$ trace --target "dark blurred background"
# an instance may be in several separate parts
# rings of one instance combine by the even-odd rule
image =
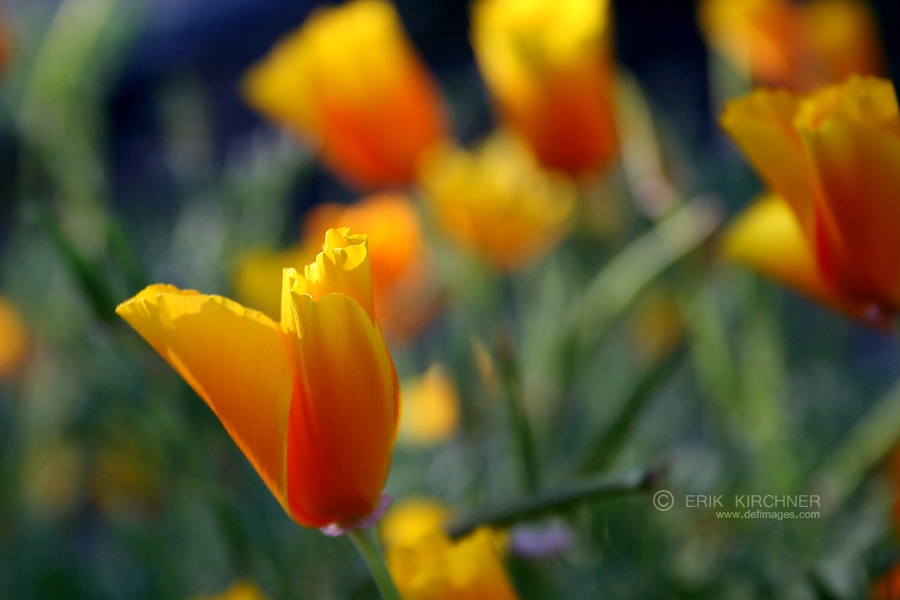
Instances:
[[[174,89],[190,89],[202,108],[208,135],[216,144],[212,161],[221,162],[253,133],[274,131],[240,99],[239,80],[246,68],[264,55],[280,37],[300,25],[317,3],[293,0],[133,0],[138,35],[123,59],[125,64],[111,96],[109,132],[114,168],[114,195],[119,206],[152,201],[160,211],[171,194],[172,165],[165,164],[165,133],[160,114],[161,99]],[[667,2],[633,0],[614,3],[617,61],[637,76],[662,119],[667,121],[694,157],[705,163],[721,144],[707,87],[707,52],[695,21],[696,3],[684,0]],[[486,133],[492,122],[487,100],[470,92],[480,85],[468,39],[468,1],[457,0],[436,3],[398,0],[396,4],[412,39],[449,97],[458,138],[468,142]],[[872,0],[878,14],[891,74],[897,71],[900,43],[894,32],[900,30],[900,4],[894,0]],[[319,195],[334,196],[340,187],[327,174],[315,169],[311,195],[298,196],[295,211],[298,215]],[[9,12],[28,15],[51,15],[55,0],[12,0],[6,5]],[[0,200],[0,243],[12,211],[10,194]]]
[[[205,93],[220,158],[229,152],[233,142],[260,127],[261,120],[239,97],[238,81],[247,67],[262,57],[280,37],[298,26],[317,3],[291,0],[159,0],[145,3],[147,18],[113,99],[117,196],[122,203],[145,195],[147,186],[165,185],[166,174],[160,158],[160,133],[156,115],[159,92],[178,78],[193,80]],[[719,134],[712,118],[707,85],[707,51],[697,27],[695,1],[632,0],[614,3],[617,61],[636,75],[663,118],[670,120],[686,146],[704,154]],[[413,41],[441,83],[457,113],[454,120],[458,137],[466,142],[487,132],[491,121],[486,99],[472,99],[471,88],[479,80],[468,41],[468,2],[457,0],[436,3],[399,0],[396,4]],[[900,48],[895,31],[900,30],[900,4],[894,0],[878,0],[872,3],[879,16],[891,74],[896,72]]]

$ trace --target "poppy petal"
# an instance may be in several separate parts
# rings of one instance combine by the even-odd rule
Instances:
[[[800,137],[794,125],[794,121],[799,105],[799,99],[786,90],[759,89],[744,97],[732,100],[727,104],[721,118],[721,124],[741,148],[771,190],[786,200],[794,211],[804,232],[810,234],[814,228],[817,191],[813,167],[805,151]]]
[[[368,250],[367,236],[361,234],[355,235],[351,234],[349,228],[329,229],[326,233],[325,250],[316,256],[316,262],[305,268],[304,276],[295,276],[290,288],[302,294],[309,294],[314,301],[334,291],[354,299],[363,309],[372,323],[376,323]],[[290,331],[292,318],[290,311],[286,314],[286,301],[283,296],[282,307],[282,326]]]
[[[266,316],[222,297],[205,295],[165,285],[153,285],[117,307],[117,312],[164,357],[206,402],[219,418],[229,433],[259,473],[273,494],[286,507],[285,449],[294,376],[288,345],[280,327]]]
[[[842,87],[826,88],[821,94],[812,96],[805,104],[798,126],[818,172],[824,200],[832,214],[852,266],[836,273],[843,285],[893,311],[900,309],[900,237],[896,234],[900,218],[900,119],[896,97],[892,85],[888,81],[858,78],[849,81]]]
[[[803,234],[795,215],[785,200],[776,196],[765,196],[758,200],[739,216],[726,233],[723,243],[723,253],[731,259],[746,265],[842,312],[867,320],[871,320],[870,305],[851,298],[842,293],[824,277],[818,266],[813,248]]]
[[[288,433],[288,499],[292,514],[306,525],[320,527],[333,523],[348,522],[371,513],[377,507],[388,473],[397,428],[399,393],[395,372],[380,331],[354,299],[340,293],[329,293],[316,300],[298,290],[300,284],[290,291],[292,330],[299,334],[290,336],[299,384],[291,409]]]

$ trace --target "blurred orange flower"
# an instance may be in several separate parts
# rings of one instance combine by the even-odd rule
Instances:
[[[878,25],[870,7],[861,0],[812,0],[800,3],[789,0],[702,0],[699,10],[699,22],[710,46],[725,57],[751,80],[801,90],[811,89],[820,85],[840,81],[853,74],[877,75],[883,72],[883,59],[878,41]]]
[[[294,267],[310,262],[319,250],[318,242],[329,228],[348,227],[354,231],[367,231],[375,312],[381,325],[390,336],[409,337],[422,325],[431,311],[434,293],[433,260],[430,249],[423,238],[418,210],[412,200],[405,195],[393,193],[369,195],[353,205],[326,203],[313,208],[304,221],[303,242],[281,253],[257,251],[242,257],[235,268],[235,287],[238,298],[274,318],[280,313],[280,299],[277,293],[277,286],[283,268]]]
[[[0,14],[0,72],[4,72],[12,60],[14,56],[15,47],[11,28],[5,15]]]
[[[348,229],[327,231],[325,248],[303,274],[287,268],[283,276],[281,324],[223,297],[209,296],[164,285],[152,285],[118,307],[116,311],[150,343],[207,402],[287,512],[301,525],[326,528],[331,534],[360,523],[378,509],[389,467],[399,418],[400,392],[396,373],[374,313],[368,252],[365,235],[351,235]]]
[[[386,550],[388,567],[403,600],[454,600],[462,598],[469,600],[516,600],[518,597],[501,562],[496,535],[488,528],[481,528],[457,541],[451,540],[443,530],[447,515],[445,510],[436,503],[422,499],[412,499],[399,504],[387,514],[381,525],[381,534]]]
[[[427,320],[433,311],[435,292],[434,262],[431,249],[424,239],[418,207],[407,195],[394,193],[384,193],[369,196],[352,205],[322,203],[311,210],[304,223],[304,239],[321,239],[322,233],[329,228],[344,227],[367,232],[369,242],[375,310],[380,323],[389,334],[404,338],[413,335]]]
[[[23,317],[15,305],[0,296],[0,378],[11,376],[21,368],[27,358],[29,345],[27,329]]]
[[[280,42],[263,61],[253,67],[246,76],[244,91],[250,104],[272,119],[287,126],[314,145],[326,164],[353,186],[368,189],[412,183],[415,175],[417,158],[422,151],[448,134],[439,91],[404,32],[399,18],[391,3],[381,0],[353,0],[338,7],[316,9],[299,30]]]
[[[617,144],[612,102],[612,43],[608,0],[479,0],[473,4],[471,41],[481,73],[504,118],[529,142],[540,161],[547,167],[564,171],[572,175],[606,167],[616,155]]]
[[[897,564],[876,580],[871,590],[871,600],[900,600],[900,564]]]
[[[900,309],[900,239],[895,228],[900,218],[900,115],[893,85],[887,80],[853,77],[843,84],[825,87],[807,96],[796,96],[786,91],[759,90],[727,104],[721,124],[742,148],[774,194],[760,201],[737,220],[725,238],[725,253],[820,300],[864,320],[873,321]]]
[[[459,148],[449,147],[437,148],[424,157],[420,178],[427,199],[445,233],[463,245],[477,252],[499,268],[509,270],[516,269],[536,260],[551,250],[569,231],[577,193],[573,182],[561,174],[542,170],[528,150],[519,140],[504,134],[495,134],[473,153]]]

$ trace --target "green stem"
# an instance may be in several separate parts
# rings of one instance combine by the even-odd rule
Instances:
[[[815,489],[823,494],[823,508],[827,511],[837,509],[857,488],[871,469],[894,449],[900,434],[900,383],[897,383],[882,396],[850,430],[838,446],[823,460],[822,465],[812,479]]]
[[[499,526],[508,526],[520,521],[531,519],[562,510],[585,502],[616,497],[629,494],[650,491],[661,475],[660,469],[649,468],[637,470],[613,477],[604,477],[565,486],[512,500],[506,503],[477,510],[452,522],[448,528],[449,535],[454,538],[463,536],[482,525]]]
[[[655,397],[653,393],[660,385],[668,381],[672,375],[682,363],[684,344],[678,344],[660,361],[644,374],[605,433],[597,438],[596,442],[586,453],[579,470],[584,474],[597,472],[610,464],[624,446],[625,440],[650,400]]]
[[[498,335],[498,360],[505,388],[508,409],[519,448],[526,488],[530,492],[539,488],[539,475],[533,435],[528,415],[523,404],[521,380],[510,339],[501,331]]]
[[[668,269],[702,246],[715,232],[722,218],[720,206],[710,198],[700,196],[674,210],[622,250],[596,274],[560,327],[560,336],[556,342],[561,362],[559,408],[554,431],[561,432],[566,431],[565,422],[580,361],[604,338],[613,325],[653,282]],[[554,438],[553,445],[558,446],[559,440]]]
[[[40,222],[55,247],[67,265],[71,273],[85,294],[98,319],[108,322],[114,321],[116,304],[114,300],[114,295],[101,271],[100,266],[87,258],[64,232],[57,219],[49,210],[45,210],[39,215]]]
[[[384,600],[401,600],[401,597],[391,577],[381,552],[374,528],[352,530],[347,534],[362,557],[381,595]]]
[[[721,210],[715,201],[703,196],[699,196],[656,223],[654,227],[640,236],[608,263],[595,277],[585,290],[581,300],[569,317],[562,330],[565,336],[576,340],[578,351],[590,349],[648,286],[667,269],[703,244],[716,230],[721,220]]]
[[[678,298],[679,310],[685,327],[694,371],[705,400],[713,404],[714,414],[722,418],[730,434],[740,437],[743,433],[743,423],[740,419],[740,389],[738,385],[738,369],[729,341],[721,309],[716,300],[712,286],[707,280],[707,274],[700,265],[692,264],[682,271]]]
[[[669,213],[682,203],[678,193],[666,175],[662,153],[658,140],[659,136],[655,125],[651,108],[641,87],[634,75],[623,71],[617,77],[615,89],[617,100],[617,123],[621,137],[621,162],[623,171],[632,193],[634,203],[646,217],[654,221]]]

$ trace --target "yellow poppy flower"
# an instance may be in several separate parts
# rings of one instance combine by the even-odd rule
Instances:
[[[327,231],[325,249],[302,274],[291,268],[283,272],[281,324],[227,299],[163,285],[152,285],[118,307],[116,312],[141,334],[178,372],[210,406],[287,512],[300,524],[334,531],[357,524],[377,510],[388,473],[398,424],[400,392],[396,374],[374,312],[366,237],[342,229]]]
[[[740,218],[725,238],[726,253],[864,320],[874,321],[900,309],[900,239],[895,232],[900,216],[900,115],[893,85],[887,80],[854,77],[839,85],[825,87],[809,95],[797,97],[786,91],[759,90],[727,104],[721,123],[742,148],[777,197],[764,199]]]
[[[353,186],[365,189],[407,184],[413,181],[419,153],[448,134],[438,89],[404,33],[400,19],[392,5],[384,0],[353,0],[337,7],[316,9],[299,30],[280,42],[265,59],[251,69],[246,77],[244,89],[248,102],[268,117],[291,128],[312,143],[326,164]]]
[[[442,529],[446,520],[446,511],[435,502],[420,499],[405,501],[390,511],[383,521],[380,528],[386,551],[388,567],[403,600],[452,600],[462,598],[469,600],[517,600],[517,595],[500,560],[497,537],[487,528],[481,528],[457,541],[452,541]]]
[[[516,139],[503,134],[495,134],[474,152],[452,147],[437,148],[424,157],[420,178],[423,189],[441,227],[448,236],[483,256],[500,269],[513,270],[536,260],[551,250],[569,231],[576,200],[576,189],[573,182],[562,174],[543,171],[525,146]]]
[[[779,85],[798,90],[806,90],[824,84],[840,81],[853,74],[880,74],[883,70],[883,61],[879,44],[877,23],[870,7],[861,0],[811,0],[799,3],[788,0],[703,0],[699,6],[699,22],[709,45],[752,80],[772,85]]]
[[[617,145],[612,102],[612,49],[608,0],[479,0],[473,4],[471,41],[481,73],[503,116],[516,131],[528,140],[538,158],[545,166],[572,174],[603,168],[610,163],[616,153]]]

